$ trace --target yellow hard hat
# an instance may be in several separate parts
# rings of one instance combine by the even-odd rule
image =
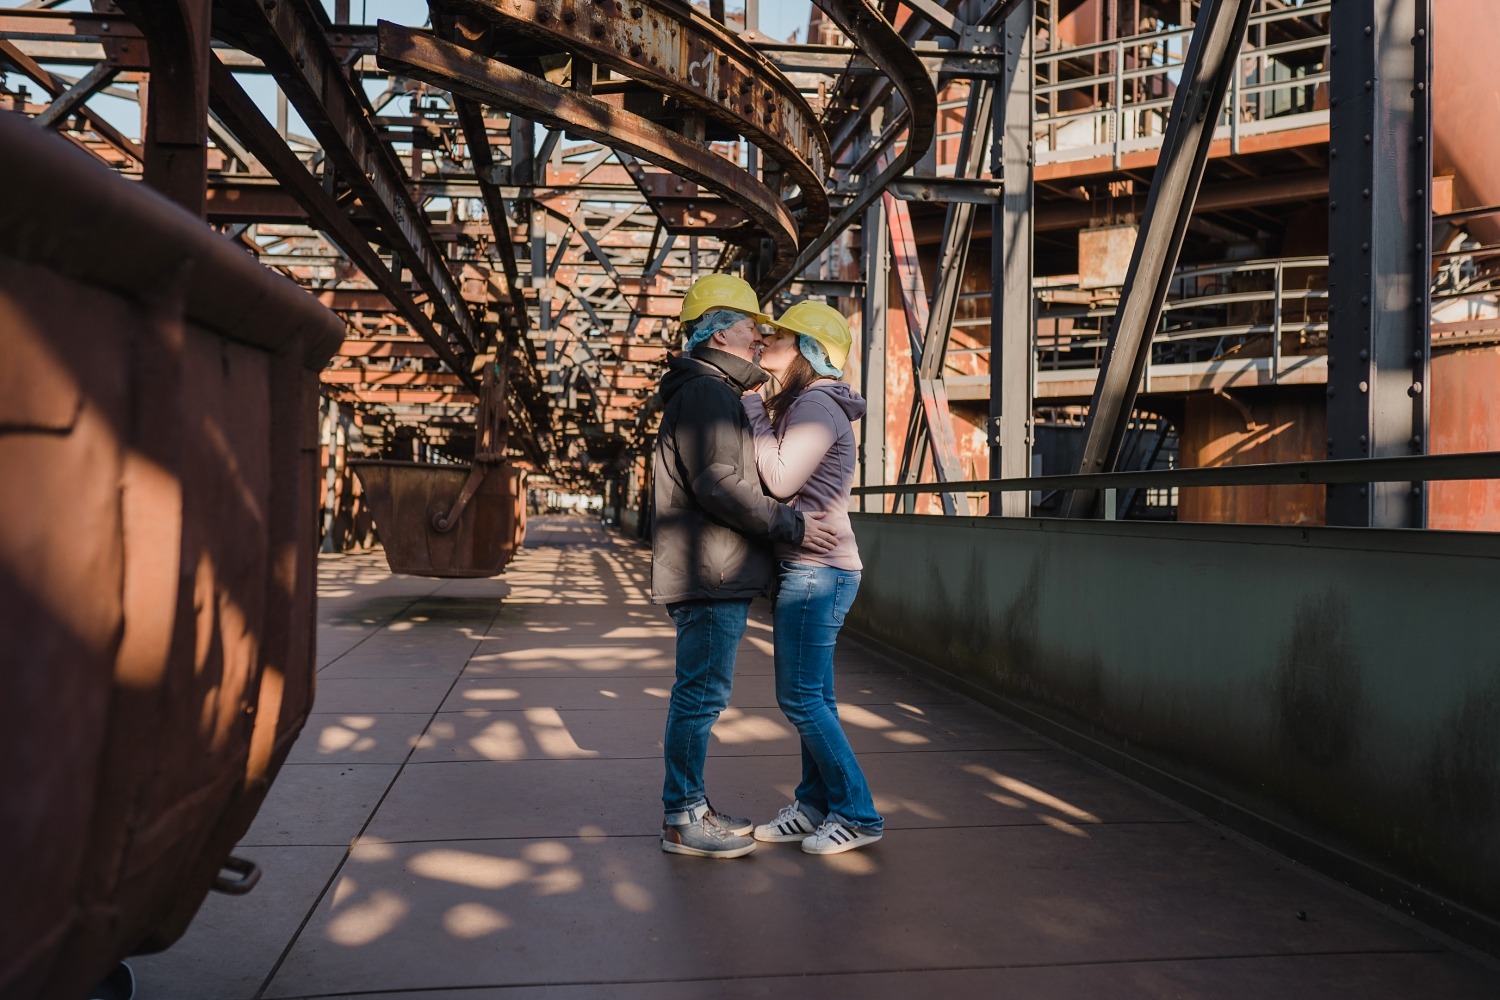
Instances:
[[[762,311],[758,297],[750,284],[741,278],[726,274],[708,274],[695,281],[684,297],[680,316],[681,322],[689,322],[716,308],[727,308],[747,314],[759,322],[770,322],[770,317]]]
[[[808,300],[796,303],[785,311],[780,318],[772,321],[779,328],[809,336],[824,348],[832,365],[842,371],[849,354],[852,338],[847,320],[839,311],[822,302]]]

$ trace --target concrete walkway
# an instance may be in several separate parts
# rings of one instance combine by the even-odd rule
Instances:
[[[246,898],[211,896],[186,937],[166,954],[134,960],[143,1000],[351,997],[415,1000],[519,1000],[857,997],[867,999],[930,997],[1485,998],[1500,996],[1500,975],[1379,908],[1047,743],[990,711],[930,685],[847,641],[837,654],[842,715],[889,824],[886,839],[868,850],[827,858],[804,856],[796,845],[765,845],[745,860],[710,861],[665,855],[658,848],[661,734],[672,675],[673,632],[663,611],[648,602],[649,553],[580,518],[535,518],[525,548],[502,580],[446,581],[390,576],[378,554],[325,556],[320,565],[319,688],[314,715],[239,852],[265,868],[262,884]],[[788,799],[799,775],[798,741],[774,704],[768,616],[758,605],[741,651],[733,704],[716,729],[707,776],[716,806],[765,821]]]

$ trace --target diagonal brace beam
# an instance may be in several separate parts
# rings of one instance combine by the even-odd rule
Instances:
[[[384,261],[334,199],[296,156],[218,57],[210,55],[211,105],[215,113],[265,168],[282,184],[308,213],[310,220],[363,271],[452,371],[476,394],[481,387],[469,369],[454,353],[447,339],[436,329],[423,309],[414,301],[407,286],[387,268]]]
[[[254,0],[218,0],[215,7],[215,32],[219,34],[221,18],[236,40],[262,59],[336,167],[342,179],[350,185],[423,290],[434,300],[437,322],[455,335],[457,352],[471,357],[481,340],[479,327],[461,296],[458,285],[408,188],[404,172],[377,132],[362,94],[357,92],[307,0],[284,0],[270,5]]]
[[[1094,391],[1085,429],[1079,471],[1083,474],[1114,471],[1166,295],[1182,247],[1230,80],[1238,65],[1253,0],[1204,0],[1200,7],[1148,198],[1139,236],[1133,250],[1118,312],[1105,349],[1104,363]],[[1073,491],[1063,509],[1066,517],[1093,517],[1099,505],[1097,491]]]

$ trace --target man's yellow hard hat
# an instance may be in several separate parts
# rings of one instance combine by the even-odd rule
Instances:
[[[852,337],[847,320],[839,311],[823,302],[809,301],[798,302],[786,310],[779,318],[772,321],[774,325],[782,329],[809,336],[823,347],[831,364],[842,371],[847,360],[852,342]]]
[[[757,295],[749,283],[736,276],[724,274],[708,274],[695,281],[684,297],[680,317],[681,322],[689,322],[715,308],[726,308],[747,314],[759,322],[770,322],[770,317],[762,311]]]

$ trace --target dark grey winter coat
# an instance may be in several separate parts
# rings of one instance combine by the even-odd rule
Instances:
[[[766,590],[773,573],[772,541],[800,545],[805,528],[802,514],[764,494],[757,474],[750,425],[740,401],[741,394],[762,384],[768,377],[760,367],[730,354],[700,345],[687,357],[673,358],[659,388],[665,408],[654,452],[653,599],[662,604],[695,599],[750,599]]]

